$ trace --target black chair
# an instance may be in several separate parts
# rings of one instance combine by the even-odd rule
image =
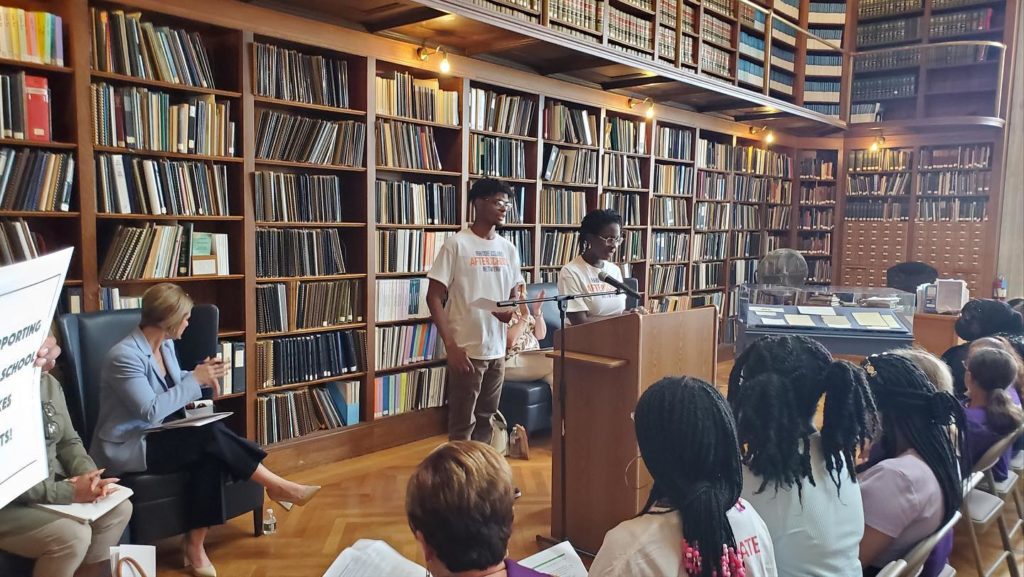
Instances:
[[[543,380],[525,382],[506,380],[503,385],[499,407],[510,429],[518,424],[522,424],[530,435],[540,432],[552,430],[552,388]],[[546,336],[540,343],[541,349],[552,348],[555,344],[555,335],[560,325],[559,310],[556,302],[544,302],[540,311],[548,330]],[[539,283],[527,285],[527,295],[531,298],[536,297],[542,289],[547,297],[555,296],[559,293],[556,283]],[[636,291],[639,282],[633,278],[626,278],[623,283]],[[626,309],[630,310],[638,305],[636,298],[627,296]]]
[[[887,281],[886,286],[907,292],[915,293],[918,286],[922,284],[930,284],[935,282],[938,276],[937,270],[932,266],[921,262],[911,261],[897,264],[887,269],[886,274]]]
[[[138,309],[62,315],[58,321],[64,352],[60,358],[64,364],[64,387],[72,420],[87,447],[91,441],[98,414],[101,370],[108,351],[140,322],[140,313]],[[130,542],[147,543],[186,532],[185,513],[190,504],[186,489],[186,475],[182,473],[158,475],[139,473],[121,475],[121,483],[133,489],[134,513],[128,529]],[[229,519],[251,511],[255,536],[262,535],[264,492],[260,485],[249,480],[238,481],[225,477],[222,485],[226,513]],[[220,311],[213,305],[196,305],[193,310],[189,328],[176,344],[176,350],[195,351],[203,356],[180,359],[182,369],[193,369],[198,361],[208,356],[197,343],[209,342],[211,333],[215,344]]]

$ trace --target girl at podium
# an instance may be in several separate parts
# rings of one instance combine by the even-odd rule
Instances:
[[[734,419],[727,402],[712,385],[693,377],[667,377],[654,384],[643,393],[636,407],[635,428],[641,457],[653,480],[647,503],[637,517],[623,522],[608,532],[590,570],[589,577],[615,577],[627,575],[650,577],[706,577],[717,576],[772,577],[778,575],[772,540],[762,519],[751,505],[740,498],[743,480]]]
[[[588,213],[581,222],[580,233],[581,254],[561,268],[558,277],[558,290],[561,295],[584,295],[611,291],[613,287],[600,279],[598,274],[603,273],[621,282],[623,278],[621,270],[610,260],[623,241],[621,216],[611,209],[597,209]],[[566,309],[569,322],[574,326],[622,314],[626,309],[626,295],[601,295],[568,301]]]
[[[835,361],[819,342],[802,336],[768,336],[756,341],[737,358],[730,374],[728,396],[736,418],[740,445],[743,449],[744,467],[743,495],[762,516],[772,536],[780,574],[822,577],[860,577],[862,573],[858,553],[864,527],[861,493],[855,477],[854,460],[857,450],[869,437],[877,425],[873,400],[863,370],[849,362]],[[824,420],[820,431],[813,425],[820,400],[824,399]]]

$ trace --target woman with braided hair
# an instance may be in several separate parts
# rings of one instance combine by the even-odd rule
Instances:
[[[908,359],[899,355],[883,354],[869,357],[862,363],[881,415],[882,433],[880,440],[882,460],[872,463],[860,476],[865,525],[864,535],[860,549],[860,559],[867,575],[873,573],[891,561],[905,556],[913,546],[936,531],[955,514],[962,504],[962,471],[970,471],[964,437],[966,428],[963,408],[952,394],[937,391],[924,372]],[[949,425],[955,425],[955,435],[951,437]]]
[[[874,403],[862,370],[847,361],[835,361],[818,341],[800,336],[771,336],[758,339],[736,359],[729,380],[729,400],[735,416],[744,465],[743,498],[752,504],[764,520],[772,537],[779,571],[783,575],[859,577],[862,573],[857,553],[863,532],[861,496],[854,472],[854,456],[878,427]],[[813,425],[820,399],[825,398],[823,427],[820,432]]]
[[[764,523],[752,507],[740,498],[742,475],[734,421],[726,401],[712,385],[693,377],[668,377],[657,382],[644,392],[636,406],[635,429],[641,456],[654,481],[646,505],[637,517],[623,522],[608,532],[590,570],[590,577],[636,576],[650,577],[769,577],[777,575],[771,538]]]

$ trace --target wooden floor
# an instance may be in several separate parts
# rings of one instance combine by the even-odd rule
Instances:
[[[212,530],[208,542],[208,551],[221,576],[229,577],[320,577],[341,550],[362,538],[385,540],[402,554],[422,564],[422,556],[409,530],[404,513],[405,485],[413,469],[422,458],[446,439],[438,437],[305,471],[291,476],[297,482],[321,485],[325,487],[309,506],[288,512],[268,501],[278,518],[278,530],[275,535],[253,538],[251,532],[251,516],[245,516]],[[551,468],[550,441],[540,438],[531,445],[531,461],[510,460],[522,497],[517,501],[515,527],[509,547],[511,558],[521,558],[538,551],[535,536],[548,533],[550,526]],[[182,570],[178,540],[169,540],[158,544],[160,576],[188,575]],[[965,530],[957,530],[957,541],[951,563],[962,577],[976,577]],[[981,539],[986,559],[993,559],[1000,547],[997,529],[994,525]],[[1024,560],[1024,535],[1017,535],[1016,546]],[[728,366],[719,369],[720,381],[727,376]],[[1005,565],[996,577],[1009,577],[1009,572]],[[1011,523],[1012,502],[1005,517]]]

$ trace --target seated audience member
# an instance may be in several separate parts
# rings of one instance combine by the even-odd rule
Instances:
[[[862,573],[858,552],[864,529],[863,509],[854,467],[856,453],[877,429],[876,409],[862,369],[850,363],[835,360],[819,342],[802,336],[763,337],[746,349],[736,360],[729,378],[729,398],[737,423],[738,441],[743,450],[743,496],[762,517],[771,535],[778,571],[783,575],[859,577]],[[820,433],[813,425],[819,403],[824,398],[824,420]]]
[[[954,390],[957,398],[964,398],[966,391],[963,379],[964,367],[963,362],[967,358],[969,346],[972,341],[1000,333],[1015,334],[1024,333],[1024,317],[1004,302],[985,299],[976,299],[968,302],[963,308],[955,326],[956,334],[967,343],[952,347],[943,353],[942,358],[951,369],[954,380]]]
[[[541,312],[542,303],[520,304],[513,315],[507,335],[507,351],[505,363],[505,380],[526,381],[544,380],[550,385],[552,381],[553,364],[551,359],[542,354],[522,354],[528,351],[538,351],[540,347],[539,341],[544,339],[547,333],[547,327]],[[525,286],[519,285],[518,299],[526,299]],[[541,291],[536,298],[544,298],[544,291]]]
[[[406,496],[406,511],[409,524],[423,551],[429,575],[436,577],[482,576],[505,577],[538,577],[544,575],[506,558],[514,517],[514,491],[511,469],[506,460],[488,445],[473,441],[451,441],[436,449],[421,462],[408,482]]]
[[[611,209],[596,209],[589,212],[582,220],[579,231],[581,254],[560,269],[558,277],[558,292],[563,295],[583,295],[613,291],[613,287],[601,280],[598,275],[602,272],[621,282],[623,278],[621,270],[611,260],[623,241],[621,216]],[[627,296],[615,295],[589,296],[568,301],[566,308],[568,320],[574,326],[619,315],[625,312]],[[636,312],[647,312],[643,307],[637,307]]]
[[[1017,430],[1023,421],[1021,407],[1013,402],[1008,392],[1018,373],[1018,364],[1012,356],[1004,350],[995,348],[972,349],[967,361],[965,376],[968,399],[965,411],[970,462],[972,466],[999,440]],[[1006,480],[1012,448],[1008,448],[992,469],[993,477],[998,481]]]
[[[926,375],[938,392],[954,393],[953,377],[949,367],[938,357],[922,348],[898,348],[891,353],[909,359]]]
[[[964,421],[963,408],[952,395],[937,391],[923,371],[907,358],[893,354],[868,356],[863,365],[881,416],[882,434],[878,442],[882,447],[882,460],[872,462],[859,476],[864,510],[865,530],[860,549],[860,559],[867,574],[873,574],[890,562],[903,557],[919,542],[936,531],[959,510],[962,500],[961,470],[968,470],[968,465],[958,457],[964,445]],[[956,425],[956,439],[950,437],[950,425]]]
[[[735,425],[728,404],[713,386],[699,379],[688,377],[662,379],[644,392],[635,409],[635,427],[641,458],[654,481],[647,502],[638,517],[623,522],[608,532],[590,570],[590,577],[637,576],[650,577],[777,576],[772,539],[765,524],[752,506],[740,498],[743,479]]]
[[[108,485],[119,480],[115,478],[101,479],[101,473],[87,453],[71,422],[62,388],[55,378],[44,372],[40,383],[44,430],[49,476],[0,509],[0,549],[35,560],[33,577],[79,577],[103,575],[108,567],[109,548],[118,543],[132,513],[131,501],[124,501],[90,525],[32,505],[52,504],[89,503],[108,495],[114,489]],[[60,350],[50,336],[37,354],[36,365],[49,372]]]
[[[205,553],[204,542],[209,527],[226,522],[220,489],[225,471],[238,479],[251,479],[265,487],[270,498],[289,508],[293,504],[304,505],[316,494],[320,487],[304,486],[279,477],[260,463],[267,455],[256,444],[235,434],[221,421],[198,427],[181,428],[146,434],[144,430],[183,416],[186,405],[200,399],[204,388],[216,389],[219,379],[229,368],[221,361],[209,358],[190,372],[179,369],[172,340],[180,338],[187,326],[193,304],[191,298],[177,285],[162,282],[148,289],[143,296],[140,326],[112,348],[102,369],[99,412],[91,450],[98,463],[115,473],[148,472],[156,474],[188,471],[191,502],[187,512],[189,531],[183,542],[186,565],[197,575],[212,576],[217,574]]]
[[[975,351],[985,348],[991,348],[1005,351],[1013,360],[1016,367],[1012,386],[1007,387],[1006,391],[1014,404],[1020,406],[1022,395],[1024,391],[1024,359],[1015,343],[1024,343],[1024,337],[1017,335],[996,335],[975,340],[971,342],[968,348],[968,359]],[[966,368],[966,359],[963,366]]]

